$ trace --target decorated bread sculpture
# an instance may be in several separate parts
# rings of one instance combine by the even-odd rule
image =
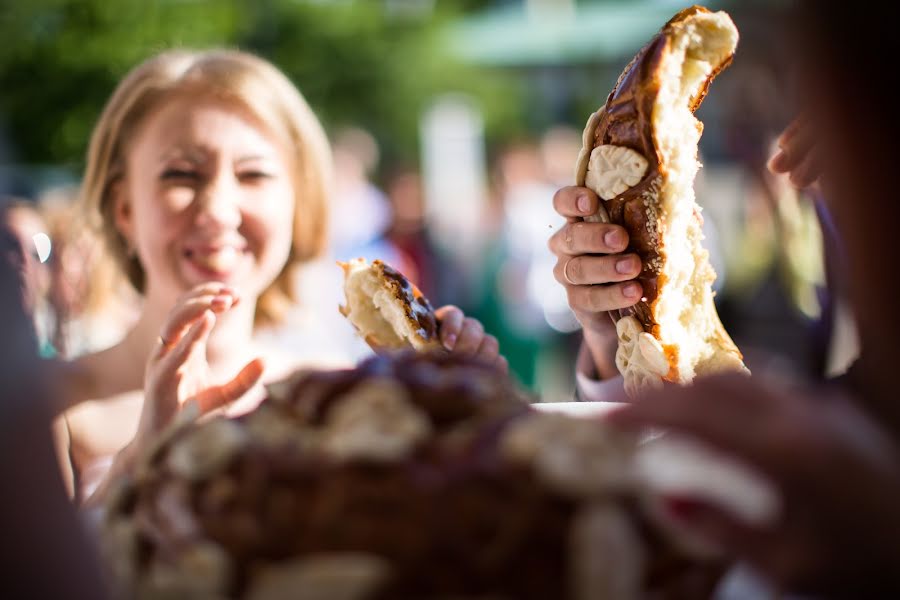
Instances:
[[[703,125],[692,115],[706,95],[711,82],[732,60],[739,34],[726,12],[714,13],[696,5],[675,15],[626,67],[603,106],[589,118],[576,168],[576,184],[591,188],[602,200],[599,213],[585,220],[610,222],[623,225],[630,235],[629,251],[641,257],[643,268],[638,278],[645,296],[632,308],[615,312],[619,342],[616,364],[624,377],[626,390],[631,395],[646,387],[660,387],[664,380],[685,385],[698,375],[727,370],[745,371],[741,354],[719,320],[713,301],[712,283],[716,277],[702,243],[702,218],[694,197],[693,182],[698,169],[697,150]]]
[[[518,391],[488,366],[446,354],[409,353],[375,356],[354,370],[301,373],[271,388],[269,397],[254,412],[236,419],[219,418],[174,427],[111,497],[103,526],[106,555],[123,597],[145,598],[346,599],[414,599],[481,598],[622,600],[640,597],[684,566],[684,559],[641,517],[640,486],[632,475],[634,440],[595,421],[539,412],[522,400]]]

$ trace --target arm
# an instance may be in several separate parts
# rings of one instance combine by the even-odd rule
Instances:
[[[64,415],[60,415],[53,421],[52,428],[52,432],[56,456],[59,466],[65,491],[70,498],[74,498],[74,483],[75,477],[74,471],[75,467],[71,455],[71,440],[68,422]]]
[[[135,449],[137,444],[133,441],[117,453],[109,470],[91,495],[82,502],[81,508],[88,511],[101,507],[105,504],[107,497],[118,481],[132,473],[135,465],[138,454]]]

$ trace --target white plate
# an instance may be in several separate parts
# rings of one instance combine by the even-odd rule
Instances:
[[[551,412],[565,414],[570,416],[583,417],[599,416],[624,405],[620,403],[612,402],[542,402],[533,404],[532,407],[543,412]]]

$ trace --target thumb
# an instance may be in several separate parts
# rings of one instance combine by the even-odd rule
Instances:
[[[200,408],[202,414],[218,409],[237,400],[253,387],[260,379],[264,371],[264,363],[260,358],[256,358],[243,367],[239,373],[231,380],[221,385],[211,387],[198,394],[195,399]]]

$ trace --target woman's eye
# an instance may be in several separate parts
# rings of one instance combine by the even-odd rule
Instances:
[[[264,171],[245,171],[238,174],[238,178],[242,181],[258,181],[266,179],[270,179],[274,176],[272,174]]]
[[[166,180],[196,180],[200,177],[197,171],[185,169],[167,169],[161,174],[161,179]]]

